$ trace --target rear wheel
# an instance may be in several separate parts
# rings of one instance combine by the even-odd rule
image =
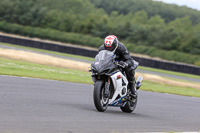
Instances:
[[[103,112],[107,109],[109,100],[109,98],[105,98],[104,91],[105,91],[104,82],[105,81],[98,80],[100,81],[96,81],[94,88],[93,94],[93,98],[95,106],[98,111]]]
[[[130,113],[134,111],[136,107],[137,103],[138,95],[134,100],[132,99],[128,101],[127,102],[125,106],[124,107],[120,107],[123,112]]]

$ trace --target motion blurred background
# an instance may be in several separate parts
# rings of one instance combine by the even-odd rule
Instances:
[[[152,0],[0,0],[0,108],[0,132],[18,132],[22,133],[33,132],[85,132],[89,133],[100,132],[147,132],[200,131],[199,125],[200,125],[199,117],[200,107],[200,86],[200,9],[196,8],[192,6],[193,2],[200,7],[199,0]],[[136,112],[129,114],[125,114],[115,108],[110,108],[106,113],[99,113],[95,108],[93,104],[93,82],[89,70],[100,45],[104,44],[104,38],[110,34],[114,34],[127,47],[134,59],[140,63],[135,75],[136,79],[141,75],[144,79],[141,88],[138,90],[139,98]]]
[[[148,55],[152,57],[158,57],[162,59],[191,64],[198,66],[200,66],[200,11],[198,10],[189,8],[185,6],[180,6],[173,4],[167,4],[159,1],[145,0],[127,0],[125,1],[119,0],[45,0],[0,0],[0,31],[15,34],[32,37],[36,37],[44,39],[48,39],[57,41],[70,43],[97,48],[103,43],[103,38],[110,34],[116,35],[121,42],[124,43],[130,52]]]

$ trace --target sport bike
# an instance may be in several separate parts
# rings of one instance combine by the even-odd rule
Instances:
[[[107,109],[108,106],[120,107],[123,112],[127,112],[130,113],[134,111],[136,107],[137,103],[138,95],[135,97],[130,96],[131,92],[128,85],[128,81],[126,75],[124,71],[124,66],[121,65],[115,60],[116,56],[113,51],[103,50],[96,55],[95,60],[91,65],[91,69],[90,72],[92,72],[91,76],[94,83],[93,97],[94,103],[95,106],[98,111],[103,112]],[[137,80],[135,85],[135,89],[139,89],[141,85],[143,79],[140,75]],[[136,69],[138,65],[138,62],[134,61],[134,68],[132,69]]]

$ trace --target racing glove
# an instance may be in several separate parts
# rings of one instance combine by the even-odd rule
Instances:
[[[124,68],[128,67],[128,64],[127,63],[123,61],[119,61],[118,63],[120,67]]]

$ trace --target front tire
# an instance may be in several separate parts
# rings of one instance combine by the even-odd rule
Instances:
[[[99,80],[97,81],[96,81],[93,92],[93,96],[94,104],[97,110],[101,112],[103,112],[107,109],[109,100],[109,98],[105,98],[104,93],[105,89],[104,85],[104,81]]]

